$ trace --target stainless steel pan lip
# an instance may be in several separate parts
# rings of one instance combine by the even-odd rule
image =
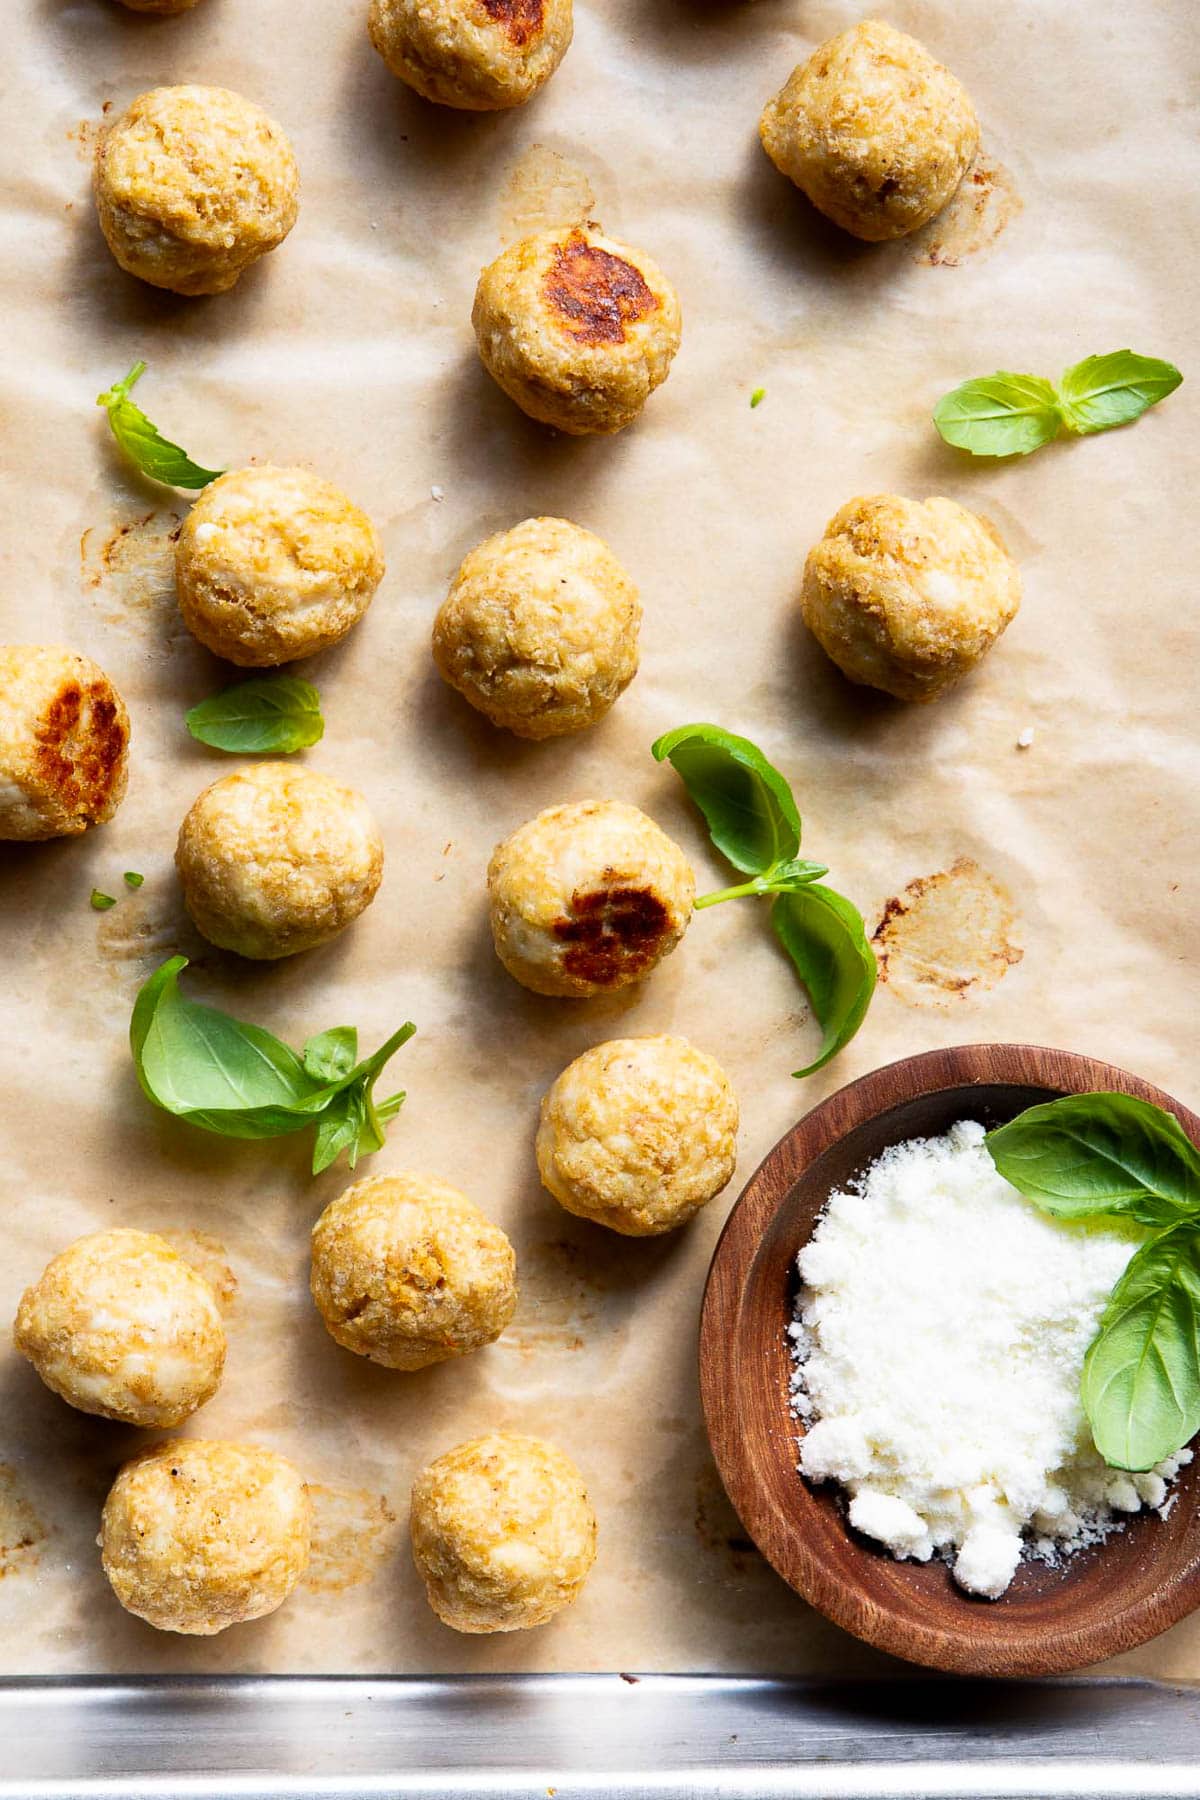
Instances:
[[[694,1675],[495,1675],[410,1678],[281,1676],[16,1679],[0,1682],[0,1800],[373,1800],[389,1794],[401,1800],[548,1800],[701,1800],[808,1800],[1163,1800],[1200,1795],[1200,1689],[1121,1678],[985,1684],[900,1674],[890,1680],[825,1682]]]

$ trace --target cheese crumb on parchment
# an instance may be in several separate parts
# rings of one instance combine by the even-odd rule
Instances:
[[[794,1410],[806,1423],[798,1468],[810,1480],[837,1480],[848,1490],[850,1524],[905,1559],[945,1554],[961,1587],[993,1599],[1008,1588],[1023,1553],[1051,1561],[1101,1540],[1143,1505],[1163,1510],[1170,1478],[1192,1457],[1186,1450],[1147,1473],[1130,1474],[1107,1466],[1094,1447],[1078,1393],[1083,1360],[1110,1291],[1146,1232],[1111,1220],[1066,1222],[1043,1215],[997,1172],[984,1146],[983,1125],[961,1120],[942,1138],[907,1141],[885,1152],[856,1184],[834,1194],[797,1262],[803,1282],[792,1327]]]

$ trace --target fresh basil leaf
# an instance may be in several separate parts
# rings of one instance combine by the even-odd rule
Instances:
[[[1114,1467],[1143,1472],[1176,1453],[1200,1428],[1200,1234],[1193,1223],[1180,1223],[1137,1250],[1110,1297],[1084,1362],[1081,1395],[1098,1452]]]
[[[1127,1216],[1150,1226],[1167,1226],[1200,1213],[1200,1155],[1173,1115],[1151,1104],[1123,1094],[1102,1092],[1067,1096],[1029,1109],[987,1135],[986,1145],[998,1172],[1041,1210],[1067,1219],[1104,1214]]]
[[[312,1170],[316,1175],[335,1162],[343,1152],[347,1152],[349,1165],[353,1169],[357,1162],[360,1132],[365,1118],[364,1090],[360,1085],[343,1091],[330,1105],[319,1121],[314,1146]]]
[[[771,906],[771,922],[776,934],[796,968],[824,1034],[817,1058],[794,1075],[799,1079],[818,1070],[852,1039],[864,1020],[876,984],[877,966],[860,913],[845,897],[822,885],[811,883],[779,896]]]
[[[358,1034],[354,1027],[335,1027],[308,1040],[304,1047],[302,1060],[307,1073],[322,1081],[336,1081],[353,1070],[357,1059]]]
[[[688,793],[705,817],[714,844],[736,868],[758,876],[795,857],[800,846],[801,820],[788,783],[752,742],[711,724],[693,724],[660,736],[651,749],[657,761],[669,760],[684,781]]]
[[[142,873],[135,871],[125,871],[123,878],[126,884],[132,889],[139,889],[144,883],[145,878]]]
[[[215,480],[223,471],[206,469],[192,461],[180,446],[164,438],[130,397],[131,391],[146,370],[146,362],[139,360],[124,378],[97,397],[97,404],[106,409],[111,430],[120,448],[143,474],[165,485],[188,489],[200,489]]]
[[[106,911],[117,905],[114,897],[94,888],[91,892],[90,899],[90,904],[93,910],[100,911]]]
[[[1057,386],[1063,413],[1067,425],[1078,434],[1089,434],[1129,423],[1176,389],[1184,379],[1178,368],[1166,361],[1140,356],[1128,349],[1089,357],[1066,370]]]
[[[967,381],[943,397],[933,411],[933,422],[943,440],[974,455],[1002,457],[1027,454],[1057,437],[1062,423],[1054,385],[1044,378],[1001,371],[991,376]]]
[[[278,675],[242,681],[191,708],[186,715],[187,728],[193,737],[211,747],[239,754],[267,752],[288,754],[316,743],[322,738],[325,729],[318,690],[310,683],[294,676]]]

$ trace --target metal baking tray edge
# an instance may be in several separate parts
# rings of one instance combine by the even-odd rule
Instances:
[[[1200,1690],[1133,1679],[986,1684],[916,1677],[864,1683],[691,1676],[611,1674],[398,1679],[281,1677],[12,1680],[0,1683],[0,1800],[362,1800],[385,1795],[417,1800],[471,1800],[475,1795],[550,1800],[676,1800],[773,1800],[773,1796],[962,1800],[1200,1796]]]

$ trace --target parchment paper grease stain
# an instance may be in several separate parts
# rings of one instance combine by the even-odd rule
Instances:
[[[338,1593],[369,1580],[395,1546],[398,1535],[397,1518],[385,1496],[362,1488],[342,1488],[309,1482],[308,1487],[313,1506],[313,1528],[311,1556],[303,1585],[317,1593]]]
[[[0,1463],[0,1579],[30,1570],[37,1565],[41,1546],[47,1537],[47,1531],[19,1487],[15,1471],[9,1465]]]
[[[150,511],[118,519],[106,527],[91,527],[83,533],[80,544],[81,580],[84,589],[96,591],[102,618],[113,624],[132,624],[148,613],[158,613],[168,625],[167,636],[187,636],[175,604],[174,549],[184,515],[171,509]]]
[[[971,859],[960,858],[947,870],[911,881],[900,895],[889,900],[872,938],[882,979],[898,997],[914,1005],[945,1007],[994,987],[1023,956],[1023,949],[1012,941],[1016,920],[1011,898],[1003,885]]]
[[[501,197],[500,240],[505,245],[545,230],[578,227],[590,218],[595,208],[593,187],[584,171],[557,151],[535,143],[519,159],[510,171]]]
[[[1023,208],[1012,174],[1003,164],[980,153],[950,201],[940,214],[912,238],[914,261],[927,266],[956,267],[963,261],[990,248],[1009,223]]]

